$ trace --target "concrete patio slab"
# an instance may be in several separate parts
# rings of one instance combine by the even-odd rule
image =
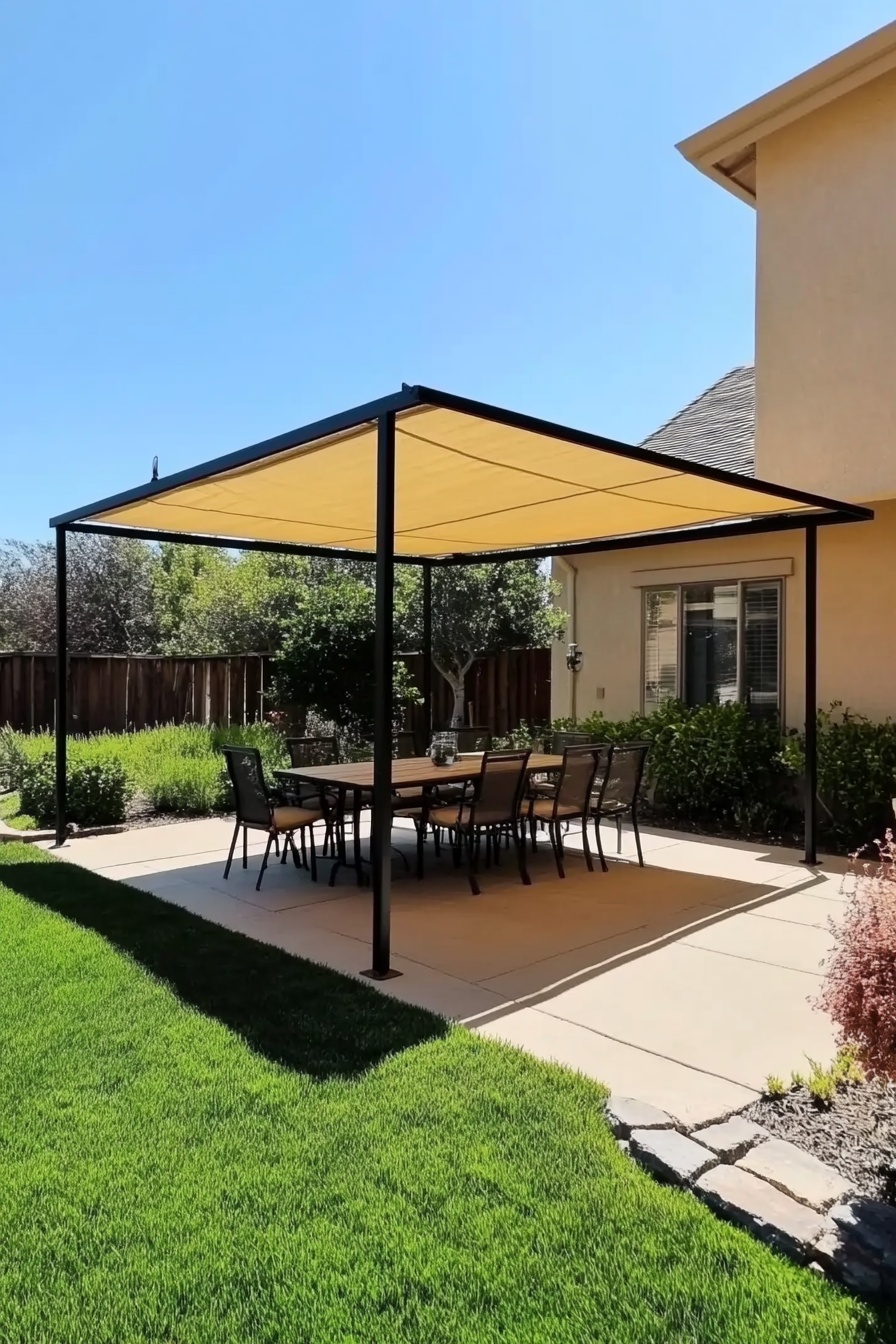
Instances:
[[[826,928],[780,921],[771,939],[765,923],[760,917],[766,907],[756,909],[684,932],[682,940],[684,944],[705,950],[798,971],[819,978],[823,971],[822,962],[829,956],[833,946],[833,936]]]
[[[616,1040],[582,1026],[550,1016],[536,1008],[524,1007],[478,1024],[477,1029],[484,1035],[519,1047],[545,1060],[561,1063],[603,1083],[613,1092],[637,1098],[665,1111],[686,1126],[708,1123],[725,1116],[757,1099],[757,1092],[727,1080],[687,1067],[676,1061]]]
[[[396,856],[393,889],[393,963],[403,976],[377,984],[381,992],[467,1023],[471,1028],[580,1070],[613,1090],[652,1103],[690,1126],[717,1120],[753,1100],[769,1072],[787,1076],[808,1055],[829,1059],[835,1049],[830,1024],[809,1002],[818,987],[818,963],[830,944],[828,918],[844,909],[839,873],[805,869],[789,851],[664,834],[645,835],[646,868],[630,860],[631,834],[626,832],[623,858],[615,859],[615,828],[603,828],[610,872],[587,873],[576,837],[568,838],[567,879],[559,879],[547,844],[531,857],[532,886],[522,886],[509,855],[481,875],[482,895],[475,897],[446,854],[439,863],[427,844],[425,881],[404,874]],[[248,870],[237,860],[226,882],[222,873],[233,825],[225,819],[208,819],[74,841],[56,853],[62,858],[139,887],[244,934],[357,977],[370,961],[371,897],[348,870],[340,873],[335,888],[325,884],[331,863],[320,861],[320,883],[288,864],[271,863],[259,893],[254,888],[264,839],[250,841]],[[394,842],[413,861],[413,831],[396,828]]]
[[[562,990],[539,1003],[540,1010],[567,1021],[595,1028],[627,1044],[644,1045],[662,1055],[753,1089],[760,1089],[769,1073],[787,1075],[804,1061],[805,1053],[820,1059],[832,1059],[836,1047],[832,1027],[808,1002],[817,985],[802,972],[705,951],[681,942],[672,942],[614,967],[612,971]]]

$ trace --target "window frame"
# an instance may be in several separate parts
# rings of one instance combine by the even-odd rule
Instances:
[[[744,655],[745,625],[745,588],[754,585],[776,586],[778,590],[778,629],[777,674],[778,696],[777,711],[780,723],[785,721],[784,647],[786,626],[785,615],[786,584],[783,575],[733,579],[729,578],[705,579],[688,583],[674,582],[654,583],[641,589],[640,623],[641,634],[640,681],[640,712],[647,715],[646,698],[647,615],[648,599],[651,593],[675,591],[676,597],[677,644],[676,663],[676,698],[681,699],[684,667],[685,639],[683,596],[685,589],[707,584],[714,586],[737,585],[737,618],[736,657],[737,703],[744,703],[745,660]]]

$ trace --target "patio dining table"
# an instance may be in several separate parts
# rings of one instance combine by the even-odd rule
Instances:
[[[319,766],[297,767],[275,771],[276,777],[286,783],[312,784],[324,791],[338,794],[338,811],[344,810],[346,798],[351,794],[353,827],[353,861],[359,884],[363,882],[363,858],[360,845],[359,822],[365,793],[369,795],[373,788],[374,762],[369,760]],[[451,765],[435,765],[429,757],[393,759],[391,781],[393,791],[401,789],[419,789],[424,792],[438,786],[467,783],[478,778],[482,768],[482,753],[461,754]],[[556,772],[562,767],[563,757],[559,755],[532,752],[527,763],[527,775]],[[344,834],[340,834],[336,860],[330,876],[330,884],[334,884],[337,868],[349,865],[345,848]]]

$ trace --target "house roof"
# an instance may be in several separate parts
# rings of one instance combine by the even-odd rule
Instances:
[[[871,516],[867,510],[780,485],[745,478],[700,461],[638,447],[424,387],[404,386],[399,393],[52,519],[52,527],[79,523],[122,529],[147,539],[208,537],[236,547],[245,541],[312,548],[325,553],[374,553],[381,526],[389,530],[397,557],[414,561],[515,553],[545,554],[564,546],[607,548],[644,543],[645,538],[691,536],[700,525],[777,528]]]
[[[755,471],[754,441],[755,401],[755,378],[753,364],[745,364],[731,370],[642,442],[641,446],[652,451],[751,477]]]
[[[702,172],[748,203],[756,204],[756,146],[758,141],[896,68],[896,25],[894,21],[679,143],[677,147],[684,157]]]

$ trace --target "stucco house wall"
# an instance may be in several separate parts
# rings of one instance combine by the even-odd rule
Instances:
[[[575,567],[575,635],[584,655],[581,672],[571,674],[566,667],[564,643],[554,645],[552,668],[552,712],[555,718],[574,715],[581,717],[600,709],[608,718],[622,718],[642,709],[643,588],[682,582],[724,581],[728,579],[781,577],[783,582],[782,655],[783,715],[789,727],[803,724],[804,582],[802,534],[798,532],[711,542],[686,543],[570,558]],[[875,502],[876,521],[820,529],[819,539],[818,703],[824,707],[837,700],[875,719],[883,719],[896,710],[896,650],[884,607],[889,574],[896,573],[896,501]],[[554,576],[563,588],[558,603],[573,614],[572,576],[562,563],[554,562]]]
[[[896,67],[896,30],[894,24],[679,146],[690,161],[757,209],[755,476],[874,507],[876,521],[819,530],[818,704],[838,701],[877,720],[896,714],[896,634],[887,606],[896,557]],[[781,694],[784,719],[789,726],[803,725],[804,580],[801,532],[569,557],[576,570],[573,637],[585,651],[581,673],[567,672],[564,646],[555,646],[552,707],[556,717],[602,710],[613,719],[642,708],[642,588],[669,583],[772,576],[776,561],[783,581]],[[573,577],[563,562],[554,562],[563,609],[573,610]]]

